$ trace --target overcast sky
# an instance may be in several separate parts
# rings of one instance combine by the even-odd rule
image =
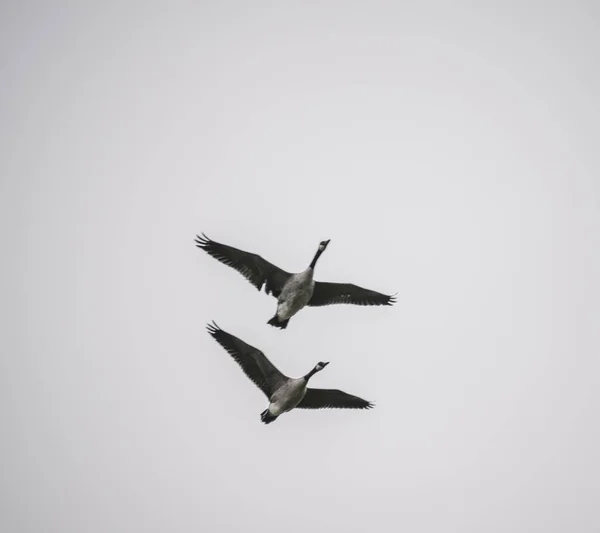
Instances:
[[[206,532],[328,532],[593,533],[600,531],[600,241],[600,36],[600,8],[592,2],[495,2],[476,7],[463,2],[88,2],[4,2],[0,10],[0,216],[2,220],[0,530],[7,533]],[[322,239],[332,239],[317,268],[316,279],[352,282],[399,297],[394,308],[333,307],[304,309],[283,332],[267,325],[277,302],[194,246],[195,234],[204,231],[213,239],[259,254],[290,272],[304,270]],[[258,418],[268,401],[203,327],[210,320],[262,350],[288,376],[302,376],[320,360],[332,362],[311,385],[345,390],[377,403],[372,411],[294,411],[265,427]]]

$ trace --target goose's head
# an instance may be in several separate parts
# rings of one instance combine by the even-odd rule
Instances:
[[[319,362],[309,373],[304,376],[304,379],[307,381],[315,374],[320,371],[324,369],[329,363],[330,362]]]
[[[330,362],[318,362],[314,369],[316,373],[324,369],[329,363]]]
[[[322,252],[326,249],[330,241],[330,238],[329,240],[325,240],[320,242],[319,247],[319,251]]]
[[[319,258],[324,251],[327,247],[330,241],[331,240],[326,240],[320,242],[318,249],[309,267],[314,269]]]

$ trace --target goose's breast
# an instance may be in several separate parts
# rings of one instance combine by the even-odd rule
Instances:
[[[297,406],[302,400],[306,393],[306,381],[301,378],[299,379],[291,379],[276,391],[271,398],[271,403],[269,409],[272,414],[277,415],[290,410]]]
[[[302,273],[296,275],[290,279],[283,289],[278,301],[278,315],[284,319],[292,316],[306,305],[311,298],[314,290],[314,282],[311,273]]]

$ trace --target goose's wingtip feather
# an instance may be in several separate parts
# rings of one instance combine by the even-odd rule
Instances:
[[[208,323],[207,322],[206,328],[209,333],[213,336],[219,331],[222,331],[220,327],[218,326],[214,320]]]
[[[195,242],[197,246],[204,249],[205,248],[210,245],[211,241],[204,233],[201,233],[201,235],[196,235]]]

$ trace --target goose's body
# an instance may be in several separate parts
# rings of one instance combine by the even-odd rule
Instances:
[[[309,373],[299,378],[291,378],[284,375],[273,365],[261,351],[238,338],[224,331],[214,323],[207,326],[208,333],[235,359],[246,375],[260,388],[270,401],[267,409],[261,413],[261,420],[268,425],[283,414],[296,408],[307,409],[338,408],[367,409],[373,408],[373,404],[363,399],[338,390],[308,388],[308,382],[312,376],[326,367],[329,363],[319,362]]]
[[[313,277],[316,263],[329,244],[329,240],[321,242],[311,263],[307,269],[299,273],[291,274],[274,265],[260,256],[219,243],[210,239],[204,235],[196,237],[196,245],[221,262],[235,269],[243,275],[260,291],[264,285],[266,294],[271,294],[278,299],[277,312],[267,323],[285,330],[291,317],[307,306],[324,306],[334,304],[375,305],[391,305],[395,303],[395,297],[346,283],[331,283],[315,281]]]
[[[303,378],[288,378],[288,380],[278,389],[274,392],[270,399],[270,403],[267,410],[271,416],[276,417],[297,407],[306,394],[308,381]]]
[[[289,319],[306,306],[312,297],[314,291],[315,283],[313,279],[313,268],[309,267],[303,272],[291,275],[285,284],[278,298],[278,303],[275,316],[268,323],[277,327],[285,328]]]

